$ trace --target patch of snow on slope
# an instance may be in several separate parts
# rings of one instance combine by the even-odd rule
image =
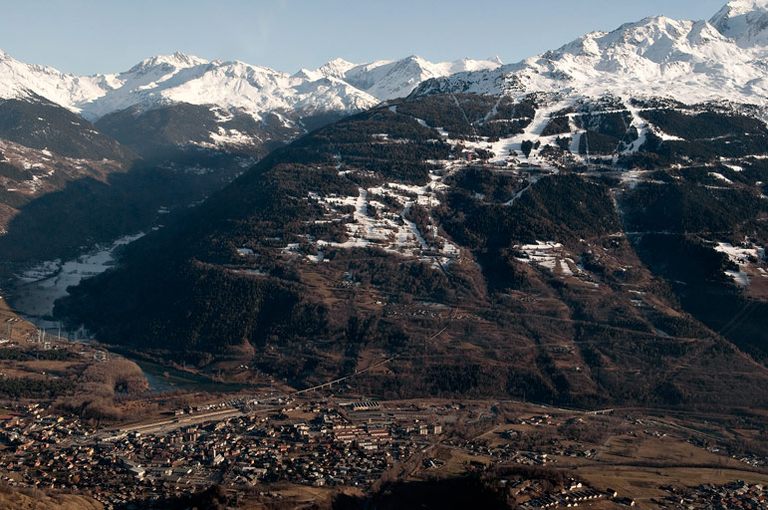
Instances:
[[[739,173],[744,171],[744,167],[739,165],[724,163],[723,162],[723,166],[735,172]]]
[[[580,270],[573,260],[569,257],[562,244],[554,242],[537,242],[533,244],[517,245],[512,247],[523,255],[516,260],[529,264],[541,267],[563,276],[573,276],[575,271],[580,273]]]
[[[438,229],[433,225],[428,225],[429,232],[422,232],[419,225],[409,219],[410,211],[417,205],[429,209],[440,204],[435,193],[444,188],[441,175],[432,174],[429,182],[425,186],[406,185],[399,183],[388,183],[382,186],[367,189],[359,188],[357,196],[321,196],[310,192],[308,199],[324,206],[326,210],[325,218],[314,221],[314,223],[345,222],[347,239],[343,242],[333,242],[322,240],[314,241],[314,249],[323,257],[313,256],[306,257],[310,262],[324,261],[324,249],[348,249],[373,247],[389,252],[431,263],[438,267],[443,267],[460,257],[460,248],[439,235]],[[298,247],[292,248],[290,244],[283,252],[294,253]],[[350,207],[354,210],[351,214],[341,214]]]
[[[214,146],[228,145],[231,146],[245,146],[252,145],[260,141],[259,139],[250,135],[241,132],[235,129],[224,129],[223,127],[219,127],[217,132],[209,133]]]
[[[750,278],[749,273],[754,273],[753,267],[765,261],[766,252],[764,248],[756,246],[751,243],[747,243],[743,246],[734,246],[729,243],[717,243],[714,248],[718,252],[726,254],[731,262],[738,266],[738,270],[726,270],[725,274],[734,280],[738,285],[746,287],[750,284]],[[758,268],[758,274],[765,275],[765,271]]]
[[[733,182],[722,174],[715,172],[709,172],[708,175],[718,180],[727,184],[733,184]]]

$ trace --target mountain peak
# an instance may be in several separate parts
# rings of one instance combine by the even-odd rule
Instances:
[[[131,71],[137,71],[142,69],[146,69],[163,65],[167,65],[180,69],[194,67],[200,65],[204,65],[210,62],[197,56],[189,55],[178,51],[170,55],[159,55],[151,57],[142,61],[131,69]]]
[[[768,46],[768,0],[730,0],[709,22],[714,26],[724,35],[732,39],[742,47]]]
[[[721,99],[760,105],[768,104],[768,84],[760,55],[768,45],[768,0],[742,0],[729,3],[711,22],[672,19],[664,16],[656,16],[625,24],[610,32],[592,32],[559,48],[514,64],[503,66],[493,72],[476,74],[460,73],[445,79],[426,83],[417,92],[422,94],[448,90],[492,95],[505,94],[515,96],[538,92],[556,92],[564,101],[584,97],[600,97],[606,94],[621,96],[669,97],[690,104]]]
[[[314,70],[303,69],[291,76],[265,67],[254,66],[240,61],[211,61],[181,52],[153,56],[140,62],[127,71],[115,74],[87,76],[68,75],[47,67],[25,64],[2,52],[0,56],[0,98],[26,97],[32,92],[80,114],[89,120],[94,121],[108,114],[134,107],[146,110],[175,103],[216,106],[224,109],[235,108],[248,112],[256,118],[267,112],[297,110],[317,112],[334,111],[355,111],[370,107],[379,101],[408,96],[424,79],[465,71],[499,67],[497,62],[468,60],[451,63],[433,63],[414,55],[398,61],[379,61],[358,65],[339,57]]]
[[[325,64],[325,66],[336,67],[354,67],[356,64],[339,57],[336,58],[331,60]]]
[[[645,18],[639,21],[625,24],[610,32],[593,32],[573,41],[554,51],[548,52],[543,56],[548,60],[561,59],[568,55],[574,57],[599,59],[601,62],[593,62],[594,66],[616,70],[645,65],[648,61],[660,64],[682,58],[690,60],[700,56],[682,57],[698,51],[694,48],[714,39],[719,39],[727,42],[723,36],[705,22],[696,22],[672,19],[665,16],[655,16]],[[588,61],[581,64],[588,65]]]
[[[768,0],[730,0],[721,10],[721,12],[726,10],[732,15],[740,15],[747,14],[756,10],[764,10],[768,8]]]
[[[342,58],[335,58],[320,67],[317,71],[321,75],[325,77],[331,77],[341,79],[343,79],[344,75],[357,65]]]

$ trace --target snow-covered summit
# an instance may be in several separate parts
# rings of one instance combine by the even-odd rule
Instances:
[[[197,57],[177,54],[167,57],[156,57],[146,60],[124,73],[104,77],[104,82],[109,89],[105,94],[91,101],[78,105],[86,118],[98,118],[107,114],[133,107],[146,110],[159,106],[178,103],[216,106],[225,110],[238,110],[250,114],[255,118],[260,118],[267,113],[294,109],[300,106],[316,112],[337,109],[355,111],[375,105],[379,100],[348,85],[338,83],[332,88],[323,77],[290,75],[265,67],[255,66],[239,61],[226,62],[205,60]],[[329,87],[335,92],[336,97],[329,97]]]
[[[35,93],[93,120],[130,107],[145,110],[176,103],[214,106],[220,110],[244,112],[258,119],[270,113],[349,112],[365,109],[381,101],[407,96],[420,86],[420,91],[449,90],[465,92],[522,94],[541,91],[577,96],[599,96],[607,93],[629,97],[660,96],[691,102],[721,99],[762,104],[768,102],[768,0],[731,0],[709,21],[674,20],[660,15],[624,25],[611,32],[593,32],[555,50],[506,66],[497,59],[433,63],[418,56],[359,64],[337,58],[316,69],[303,69],[293,75],[237,61],[211,61],[182,53],[148,58],[122,73],[83,77],[62,73],[49,67],[23,64],[0,50],[0,98],[15,98]]]
[[[498,58],[491,60],[481,60],[465,59],[457,61],[434,63],[414,55],[398,61],[382,60],[364,64],[355,64],[342,59],[335,59],[314,70],[303,69],[293,76],[314,80],[324,77],[342,80],[376,98],[383,101],[407,96],[420,84],[427,79],[447,76],[462,71],[494,69],[502,65]]]
[[[180,69],[198,66],[210,63],[202,58],[180,52],[176,52],[171,55],[159,55],[146,59],[139,63],[128,71],[130,73],[135,73],[139,72],[143,69],[149,69],[164,65]]]
[[[719,31],[743,47],[768,46],[768,0],[732,0],[721,9],[710,21]]]
[[[337,58],[320,67],[317,71],[324,76],[328,77],[332,77],[340,79],[344,79],[346,74],[357,65],[342,58]]]
[[[77,104],[102,95],[103,91],[99,84],[99,80],[92,77],[80,77],[59,72],[51,67],[25,64],[15,59],[0,49],[0,99],[11,99],[27,97],[33,93],[72,110],[77,110]]]
[[[355,86],[382,100],[387,100],[407,96],[422,82],[429,79],[448,76],[458,72],[495,69],[502,64],[497,60],[473,60],[467,59],[450,62],[433,63],[418,56],[413,55],[398,61],[380,61],[356,66],[347,70],[343,76],[346,81]]]
[[[406,96],[424,80],[465,70],[498,67],[498,62],[467,60],[450,63],[432,63],[418,57],[413,57],[393,62],[388,61],[357,65],[342,59],[335,59],[315,70],[302,70],[292,75],[270,69],[241,62],[208,61],[197,57],[177,53],[170,56],[152,57],[120,75],[103,77],[110,87],[108,93],[80,107],[86,117],[95,118],[130,107],[151,108],[158,105],[178,103],[211,104],[224,109],[237,109],[258,117],[267,112],[298,109],[304,112],[320,113],[326,111],[355,111],[368,108],[383,100]]]
[[[240,61],[212,61],[179,52],[169,55],[159,55],[144,60],[122,73],[83,77],[62,73],[52,68],[22,63],[0,51],[0,99],[39,95],[78,113],[90,120],[95,120],[111,113],[131,108],[143,110],[179,103],[214,106],[222,110],[237,110],[258,119],[269,113],[298,111],[299,114],[360,111],[385,100],[408,95],[425,79],[447,75],[458,71],[499,67],[499,62],[468,60],[434,64],[416,56],[398,61],[383,61],[359,65],[340,59],[333,60],[315,70],[304,69],[291,75],[265,67],[251,65]]]
[[[588,34],[558,49],[491,71],[460,73],[444,79],[427,82],[421,86],[420,92],[444,90],[493,94],[526,94],[532,92],[552,92],[567,96],[601,96],[607,94],[629,97],[670,97],[686,103],[723,99],[760,104],[768,104],[768,82],[766,73],[765,44],[753,38],[751,48],[739,43],[723,28],[706,21],[675,20],[661,15],[626,24],[611,32],[596,32]],[[765,6],[768,0],[743,0],[730,3],[731,7],[747,2],[751,5]]]

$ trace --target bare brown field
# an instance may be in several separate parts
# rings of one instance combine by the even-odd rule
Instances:
[[[612,488],[621,494],[635,499],[641,508],[648,509],[659,508],[650,500],[667,495],[659,486],[664,485],[694,487],[703,484],[725,484],[738,480],[742,480],[752,483],[768,484],[768,476],[741,471],[736,471],[725,469],[695,468],[647,468],[628,466],[595,466],[581,468],[577,471],[579,475],[599,488]]]
[[[311,487],[288,484],[277,484],[258,495],[245,497],[238,507],[239,510],[271,510],[294,509],[306,509],[331,508],[334,497],[340,492],[353,495],[362,495],[361,491],[351,488],[342,490]]]
[[[85,496],[58,494],[47,494],[41,491],[33,489],[16,489],[8,487],[0,487],[0,508],[7,510],[102,510],[104,505],[92,499]]]
[[[750,440],[760,442],[760,412],[754,414],[757,418],[752,427],[729,427],[731,416],[702,415],[685,418],[678,416],[644,415],[638,410],[631,415],[616,412],[600,415],[564,409],[543,408],[527,404],[506,403],[497,407],[505,412],[491,424],[473,433],[468,444],[466,433],[458,443],[443,441],[422,453],[424,458],[434,460],[437,466],[415,468],[411,474],[412,480],[447,479],[462,476],[467,470],[497,464],[515,466],[515,462],[501,460],[482,449],[499,450],[512,443],[517,451],[545,452],[559,449],[574,453],[549,453],[547,462],[537,467],[554,472],[566,473],[602,491],[613,488],[622,496],[634,499],[641,509],[661,508],[652,500],[670,495],[662,487],[695,487],[705,484],[722,485],[741,480],[750,483],[768,485],[768,470],[742,462],[722,444],[738,445]],[[582,503],[584,508],[601,509],[624,508],[608,500]],[[709,440],[714,446],[710,449],[692,444],[697,440]],[[594,452],[589,456],[576,455],[585,451]],[[426,407],[426,401],[419,406]]]
[[[0,337],[4,338],[9,330],[8,326],[9,321],[13,321],[12,326],[12,341],[24,341],[34,337],[36,333],[36,327],[32,324],[21,319],[9,306],[5,299],[0,297]]]

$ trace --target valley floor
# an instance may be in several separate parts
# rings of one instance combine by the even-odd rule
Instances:
[[[84,499],[63,494],[72,493],[95,498],[92,508],[168,508],[192,494],[202,493],[212,486],[222,486],[219,496],[236,508],[351,508],[362,506],[368,497],[382,505],[389,490],[417,498],[433,484],[472,483],[483,497],[492,497],[511,508],[557,508],[578,502],[583,508],[622,508],[631,503],[642,509],[710,508],[722,499],[751,508],[768,497],[768,444],[764,437],[768,416],[764,410],[741,410],[719,414],[640,408],[579,410],[506,400],[426,399],[376,401],[357,392],[354,378],[329,388],[303,392],[280,386],[255,385],[241,392],[212,394],[194,390],[147,394],[137,389],[113,400],[122,413],[109,420],[93,420],[48,398],[7,399],[0,414],[0,477],[8,487],[0,491],[10,508],[32,508],[29,494],[39,494],[51,508],[86,508]],[[38,352],[39,346],[19,339],[2,349],[7,352]],[[40,362],[16,361],[18,371],[41,369]],[[78,375],[63,370],[58,377],[79,382]],[[53,343],[51,352],[67,349],[66,345]],[[4,361],[3,370],[8,371],[14,361]]]

